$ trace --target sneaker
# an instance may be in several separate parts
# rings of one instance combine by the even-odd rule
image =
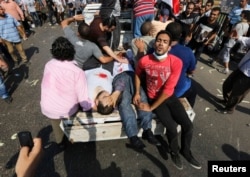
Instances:
[[[224,74],[228,74],[229,73],[229,69],[227,68],[224,69],[220,71],[220,72]]]
[[[226,109],[227,108],[224,108],[220,109],[216,109],[215,111],[222,114],[233,114],[234,111]]]
[[[172,161],[173,162],[175,167],[180,170],[184,169],[183,168],[183,165],[179,155],[179,153],[170,152],[172,153],[170,153]]]
[[[3,100],[5,101],[5,102],[9,104],[11,103],[13,99],[11,99],[13,98],[9,96]]]
[[[150,130],[152,129],[146,129],[148,130],[144,130],[142,134],[142,139],[147,140],[148,140],[149,143],[157,146],[160,146],[161,144],[155,137],[153,134],[154,133]]]
[[[146,147],[142,141],[137,137],[139,136],[134,136],[130,138],[130,142],[133,148],[140,150],[141,150]]]
[[[192,167],[197,169],[201,169],[201,165],[200,164],[193,156],[191,152],[187,154],[180,152],[185,159],[189,162]]]

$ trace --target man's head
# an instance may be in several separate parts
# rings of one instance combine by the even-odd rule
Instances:
[[[86,39],[88,36],[90,32],[90,29],[89,24],[88,26],[85,22],[81,22],[78,27],[78,32],[81,38]]]
[[[74,59],[75,51],[74,47],[70,42],[69,40],[63,37],[58,37],[52,44],[51,54],[52,54],[55,59],[63,61],[65,60],[72,61]]]
[[[179,41],[182,34],[182,27],[180,23],[176,22],[172,22],[168,24],[165,30],[169,32],[170,33],[172,37],[172,41]]]
[[[200,8],[200,12],[199,10],[200,15],[202,15],[206,12],[205,9],[205,5],[202,5]]]
[[[187,5],[185,13],[188,15],[189,15],[193,12],[195,5],[193,2],[189,2]]]
[[[113,112],[114,108],[113,104],[115,103],[113,101],[110,93],[104,90],[102,91],[100,91],[96,97],[95,102],[95,103],[97,107],[97,112],[104,115],[107,115]]]
[[[206,12],[212,9],[213,5],[214,5],[214,1],[212,0],[208,0],[205,5],[205,10]]]
[[[151,35],[152,33],[153,27],[151,21],[147,21],[143,23],[140,29],[141,30],[141,34],[144,36]]]
[[[103,19],[103,23],[102,24],[104,28],[105,31],[111,32],[115,29],[116,25],[116,20],[114,16],[113,15],[107,18]]]
[[[243,10],[241,13],[241,18],[247,21],[248,22],[250,22],[250,11],[248,10]]]
[[[211,22],[215,22],[218,18],[220,14],[221,10],[220,7],[216,7],[212,8],[209,18],[210,23]]]
[[[5,17],[5,10],[0,4],[0,17]]]
[[[241,8],[245,8],[247,6],[248,0],[240,0],[240,6]]]
[[[170,12],[167,8],[163,8],[165,9],[161,9],[160,14],[162,17],[161,21],[164,22],[166,22],[168,20]]]
[[[171,48],[170,46],[172,41],[172,39],[171,34],[167,31],[163,30],[157,33],[159,34],[156,35],[155,44],[155,52],[158,56],[162,56],[166,54]]]

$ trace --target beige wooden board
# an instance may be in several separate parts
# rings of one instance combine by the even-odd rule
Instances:
[[[127,138],[122,125],[122,122],[117,122],[100,124],[82,125],[75,126],[71,126],[62,122],[61,123],[60,125],[65,134],[72,143],[75,142],[79,142],[100,141],[107,140],[120,139]],[[152,130],[154,134],[163,134],[165,129],[164,128],[161,123],[157,120],[153,120],[152,123]],[[142,129],[139,129],[138,136],[142,136]]]

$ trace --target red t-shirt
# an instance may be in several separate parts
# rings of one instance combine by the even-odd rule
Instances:
[[[142,77],[145,73],[146,79],[147,93],[150,99],[157,99],[158,96],[163,92],[169,96],[170,96],[174,93],[174,89],[178,81],[182,68],[182,61],[177,57],[173,55],[169,54],[165,60],[159,61],[151,54],[152,55],[147,55],[141,58],[138,63],[136,70],[136,74],[140,77]]]

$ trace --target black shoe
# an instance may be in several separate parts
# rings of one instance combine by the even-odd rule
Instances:
[[[183,168],[183,165],[179,155],[179,153],[170,152],[172,153],[170,153],[172,161],[173,162],[175,167],[180,170],[184,169]]]
[[[222,114],[233,114],[234,111],[226,109],[227,108],[224,108],[220,109],[216,109],[215,111]]]
[[[11,103],[13,99],[11,98],[13,97],[8,96],[10,97],[5,98],[4,101],[9,104]]]
[[[201,169],[201,166],[199,162],[193,157],[191,152],[190,152],[187,154],[186,154],[182,152],[180,152],[185,159],[189,162],[192,167],[197,169]]]
[[[154,133],[150,130],[152,129],[146,129],[148,130],[144,130],[142,134],[142,139],[148,140],[149,143],[157,146],[160,146],[161,144],[155,137],[153,134]]]
[[[133,148],[140,150],[141,150],[146,147],[142,141],[136,136],[134,136],[130,138],[130,142]]]

